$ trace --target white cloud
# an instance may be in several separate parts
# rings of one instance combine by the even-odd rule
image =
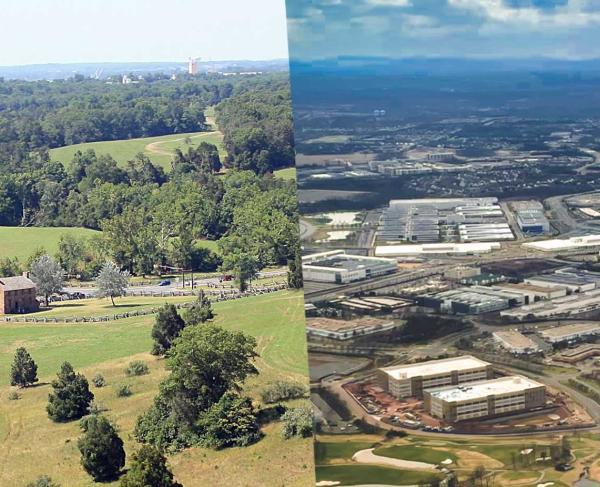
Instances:
[[[412,5],[411,0],[366,0],[367,4],[375,6],[382,6],[403,7],[408,7]]]
[[[592,0],[568,0],[567,4],[557,7],[550,11],[546,11],[532,7],[512,7],[506,4],[504,0],[448,0],[448,4],[453,7],[478,13],[489,21],[495,22],[528,25],[534,27],[583,27],[600,22],[600,12],[593,9]]]

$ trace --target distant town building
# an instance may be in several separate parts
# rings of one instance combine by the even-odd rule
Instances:
[[[39,303],[36,298],[36,285],[28,278],[24,276],[18,276],[14,277],[0,277],[0,314],[6,314],[27,313],[34,312],[39,310]]]
[[[491,364],[478,359],[472,356],[461,356],[445,359],[435,360],[412,364],[392,366],[379,369],[378,373],[382,387],[396,398],[414,397],[423,398],[423,392],[430,389],[448,385],[456,385],[493,378],[493,370]]]
[[[198,72],[198,60],[195,58],[190,58],[188,62],[188,74],[192,75],[196,75]]]
[[[435,153],[428,153],[426,157],[428,162],[451,162],[455,160],[455,154],[451,152],[439,152]]]
[[[554,239],[525,243],[521,245],[524,247],[545,252],[588,252],[600,250],[600,235],[595,234],[593,235],[589,235],[577,237],[573,237],[566,239]]]
[[[444,277],[448,279],[456,280],[460,280],[480,275],[482,270],[478,267],[463,266],[459,266],[448,270],[444,272]]]
[[[531,410],[545,405],[546,399],[546,387],[542,384],[530,379],[520,376],[508,376],[495,379],[472,383],[464,385],[456,385],[424,391],[424,405],[426,410],[434,416],[449,422],[456,422],[478,418],[488,417]]]

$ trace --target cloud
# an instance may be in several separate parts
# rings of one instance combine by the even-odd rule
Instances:
[[[408,7],[412,6],[411,0],[366,0],[366,3],[370,5],[376,6],[399,7]]]
[[[569,0],[566,4],[557,6],[549,10],[530,6],[524,7],[518,7],[507,5],[506,0],[448,0],[449,5],[457,9],[469,11],[482,17],[488,21],[507,24],[519,24],[534,27],[585,27],[593,24],[600,23],[600,12],[594,6],[593,0]]]

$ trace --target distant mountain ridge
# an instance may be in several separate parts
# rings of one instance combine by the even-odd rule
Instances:
[[[565,60],[546,58],[505,59],[444,58],[398,58],[355,56],[342,56],[335,58],[320,59],[309,61],[290,58],[290,67],[294,74],[317,72],[325,73],[330,72],[364,74],[400,74],[404,73],[417,74],[424,72],[432,74],[441,73],[495,72],[521,71],[562,72],[600,72],[600,59],[582,60]]]

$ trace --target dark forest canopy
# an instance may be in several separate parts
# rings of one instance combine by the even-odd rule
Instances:
[[[125,139],[200,131],[205,129],[204,111],[207,106],[216,105],[232,96],[236,99],[232,104],[224,105],[220,111],[227,145],[232,154],[242,154],[247,158],[256,157],[252,153],[267,149],[270,167],[291,166],[291,114],[288,78],[285,72],[254,76],[235,77],[218,75],[206,75],[173,79],[163,75],[149,75],[133,84],[126,84],[76,77],[66,80],[29,82],[0,80],[0,169],[16,165],[30,156],[30,152],[79,143]],[[252,140],[248,142],[235,134],[242,126],[247,130],[258,130],[270,139],[259,146]],[[239,117],[241,121],[233,122],[231,117]]]
[[[83,227],[102,230],[102,236],[85,243],[67,242],[64,247],[83,248],[77,273],[93,275],[107,258],[131,272],[145,274],[166,263],[188,268],[214,270],[221,263],[215,254],[195,245],[199,239],[220,240],[221,254],[232,271],[243,265],[243,256],[252,252],[254,268],[286,263],[294,257],[297,244],[297,207],[294,183],[276,179],[269,174],[273,169],[293,164],[291,117],[288,80],[282,73],[228,80],[221,77],[203,76],[181,80],[147,79],[137,85],[112,85],[85,79],[60,82],[0,82],[0,226],[54,226]],[[203,129],[205,107],[218,102],[216,109],[230,157],[221,162],[216,146],[205,142],[189,148],[187,152],[177,151],[168,173],[141,152],[121,168],[109,154],[98,155],[93,150],[77,151],[71,161],[51,161],[47,148],[54,145],[52,133],[59,138],[74,133],[79,121],[101,128],[100,132],[84,129],[77,131],[80,142],[155,134],[154,130],[171,132]],[[130,124],[126,118],[139,113],[144,114]],[[256,143],[255,134],[260,134],[261,144]],[[221,172],[222,162],[227,169],[226,175]]]

